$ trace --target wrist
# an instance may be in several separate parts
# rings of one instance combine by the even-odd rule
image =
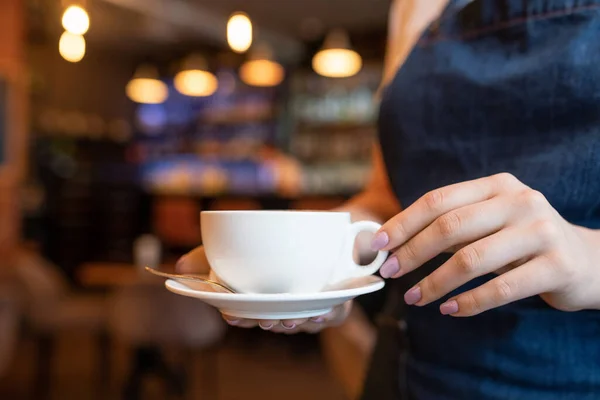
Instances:
[[[595,309],[600,311],[600,230],[591,230],[591,252],[592,252],[590,260],[594,271],[595,281],[595,288],[594,293],[596,293]]]
[[[600,230],[595,230],[576,226],[576,230],[585,245],[586,250],[586,256],[590,270],[589,281],[591,285],[590,294],[592,297],[590,303],[591,304],[590,309],[600,310]]]

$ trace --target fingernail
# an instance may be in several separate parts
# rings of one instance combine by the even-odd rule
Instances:
[[[415,286],[405,293],[404,297],[405,301],[408,305],[412,305],[420,301],[422,296],[420,287],[419,286]]]
[[[239,324],[240,320],[236,319],[226,319],[226,322],[230,325],[235,326]]]
[[[440,312],[444,315],[454,314],[454,313],[458,312],[459,308],[459,306],[456,300],[450,300],[440,305]]]
[[[398,261],[397,257],[393,256],[391,256],[391,257],[387,259],[380,269],[380,273],[383,278],[389,278],[397,274],[400,270],[399,262]]]
[[[286,322],[282,322],[282,326],[286,329],[293,329],[297,326],[295,325],[297,324],[293,323],[290,325]]]
[[[373,251],[377,251],[380,250],[386,246],[389,242],[389,237],[387,233],[383,231],[379,231],[381,232],[376,233],[371,243],[371,247]]]
[[[272,323],[265,325],[264,325],[261,323],[259,323],[260,328],[264,330],[268,330],[272,328],[273,326],[273,324]]]
[[[326,320],[325,319],[324,317],[314,317],[316,318],[311,318],[311,321],[317,323],[322,323]]]

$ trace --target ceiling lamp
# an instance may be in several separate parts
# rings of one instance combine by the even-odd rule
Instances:
[[[136,71],[133,77],[126,86],[126,94],[133,102],[144,104],[159,104],[164,102],[168,97],[168,89],[166,84],[159,79],[158,73],[155,68],[147,65],[141,65]]]
[[[285,75],[285,71],[282,65],[274,61],[271,49],[265,44],[260,44],[252,49],[247,61],[240,67],[240,77],[244,83],[251,86],[266,87],[278,86],[283,80]]]
[[[181,71],[175,76],[174,85],[177,91],[183,95],[195,97],[203,97],[212,95],[218,89],[218,81],[214,74],[208,71],[207,65],[205,59],[198,55],[191,55],[183,63]]]
[[[320,75],[327,77],[338,78],[349,77],[358,73],[362,67],[362,61],[361,57],[358,53],[351,49],[348,36],[343,30],[333,30],[326,38],[323,47],[313,58],[312,63],[313,69]]]
[[[253,37],[253,30],[251,21],[247,14],[239,12],[233,14],[229,19],[227,25],[227,39],[229,45],[234,52],[243,53],[249,49],[252,43]]]
[[[62,25],[66,31],[73,34],[82,35],[86,33],[89,29],[90,23],[89,17],[87,11],[83,7],[76,5],[72,5],[67,8],[63,14],[62,19]]]
[[[80,35],[75,34],[68,32],[64,32],[61,36],[59,42],[59,52],[62,57],[66,60],[74,63],[78,62],[82,60],[85,54],[86,50],[86,43],[84,37]]]

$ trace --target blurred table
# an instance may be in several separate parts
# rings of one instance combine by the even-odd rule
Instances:
[[[115,296],[122,291],[138,290],[142,287],[155,286],[157,290],[165,290],[163,286],[165,279],[152,275],[136,265],[125,263],[94,262],[81,265],[77,275],[78,280],[82,287],[89,289],[107,289],[115,292]],[[180,373],[166,362],[162,350],[158,344],[145,343],[133,344],[133,350],[131,368],[123,390],[124,397],[128,399],[139,399],[141,394],[142,380],[145,375],[152,374],[159,376],[166,382],[170,390],[176,394],[181,395],[185,392],[185,384]],[[165,264],[160,266],[161,269],[169,270],[173,268],[173,264]]]
[[[121,286],[148,284],[163,284],[165,278],[156,277],[145,271],[139,267],[132,264],[122,263],[95,262],[93,263],[86,263],[81,265],[77,274],[78,281],[83,287],[90,288],[111,288]],[[166,270],[173,270],[173,264],[162,264],[159,269]]]

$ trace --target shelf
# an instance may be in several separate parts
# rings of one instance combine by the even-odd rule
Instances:
[[[199,119],[201,123],[215,125],[237,125],[259,123],[272,122],[276,115],[272,109],[264,110],[248,112],[232,111],[206,111]]]
[[[366,122],[322,122],[324,123],[316,122],[299,122],[296,130],[298,133],[302,133],[305,131],[318,131],[322,130],[337,131],[360,130],[376,130],[375,122]]]
[[[313,193],[301,194],[294,196],[286,196],[274,194],[251,194],[247,195],[241,194],[206,194],[206,195],[194,193],[158,192],[152,191],[148,191],[149,195],[158,197],[181,198],[192,198],[200,200],[219,200],[223,199],[230,200],[244,200],[269,201],[275,200],[282,201],[294,201],[312,199],[349,198],[357,194],[356,192],[334,193]]]

